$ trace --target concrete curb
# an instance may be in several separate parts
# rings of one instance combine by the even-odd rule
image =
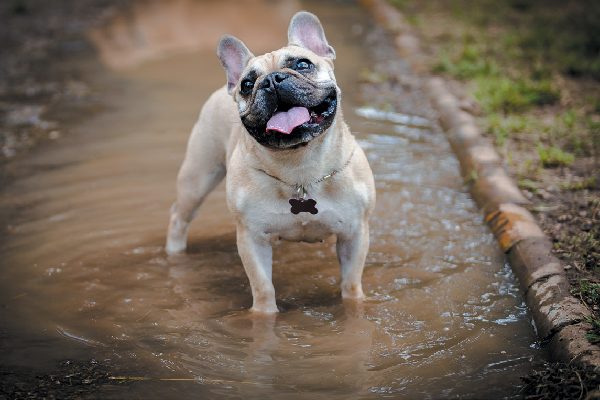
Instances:
[[[585,321],[591,314],[588,308],[570,294],[570,288],[562,264],[552,253],[552,245],[542,231],[529,211],[522,206],[529,203],[505,171],[502,160],[491,143],[481,135],[473,116],[461,109],[459,101],[449,90],[441,78],[427,77],[427,69],[418,38],[401,13],[385,0],[361,0],[361,4],[392,34],[399,54],[408,61],[414,71],[423,75],[426,80],[425,89],[435,110],[438,114],[439,122],[446,134],[452,148],[460,162],[462,176],[468,184],[472,196],[484,213],[485,219],[505,253],[525,295],[526,302],[535,322],[538,334],[543,344],[547,346],[552,360],[600,366],[600,347],[590,344],[584,336],[590,326]]]

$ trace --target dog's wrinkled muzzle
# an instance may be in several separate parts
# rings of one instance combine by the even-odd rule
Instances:
[[[307,143],[327,130],[332,123],[337,109],[337,90],[335,84],[317,85],[304,78],[300,78],[286,73],[276,72],[265,76],[260,83],[248,112],[241,116],[243,124],[251,135],[261,144],[270,147],[282,149],[290,148]]]

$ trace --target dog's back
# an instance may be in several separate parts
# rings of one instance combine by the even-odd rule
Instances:
[[[240,124],[239,118],[237,118],[237,106],[231,97],[224,86],[212,94],[203,106],[198,119],[193,129],[189,140],[187,152],[193,154],[212,154],[221,159],[220,163],[224,165],[225,161],[226,147],[234,124]],[[190,160],[195,157],[189,157]]]

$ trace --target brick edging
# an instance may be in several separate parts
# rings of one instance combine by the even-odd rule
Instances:
[[[526,302],[533,317],[539,338],[548,348],[552,359],[569,363],[574,362],[585,365],[600,366],[600,348],[586,341],[585,334],[590,327],[586,320],[591,314],[588,308],[570,294],[570,288],[562,263],[552,253],[552,244],[544,234],[529,211],[522,206],[529,203],[503,168],[503,162],[490,141],[482,136],[473,116],[461,109],[459,101],[448,89],[443,79],[436,77],[429,77],[418,38],[400,11],[384,0],[360,0],[361,4],[394,36],[394,41],[399,54],[408,61],[414,71],[423,75],[426,81],[425,90],[434,108],[438,112],[439,121],[460,163],[462,176],[469,185],[470,193],[483,212],[487,223],[504,251],[524,293]]]

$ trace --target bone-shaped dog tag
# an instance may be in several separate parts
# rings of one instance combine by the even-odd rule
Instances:
[[[316,207],[316,201],[313,199],[305,199],[299,198],[301,199],[290,199],[289,202],[291,206],[291,213],[296,214],[303,212],[308,212],[314,215],[318,213],[318,209]]]

